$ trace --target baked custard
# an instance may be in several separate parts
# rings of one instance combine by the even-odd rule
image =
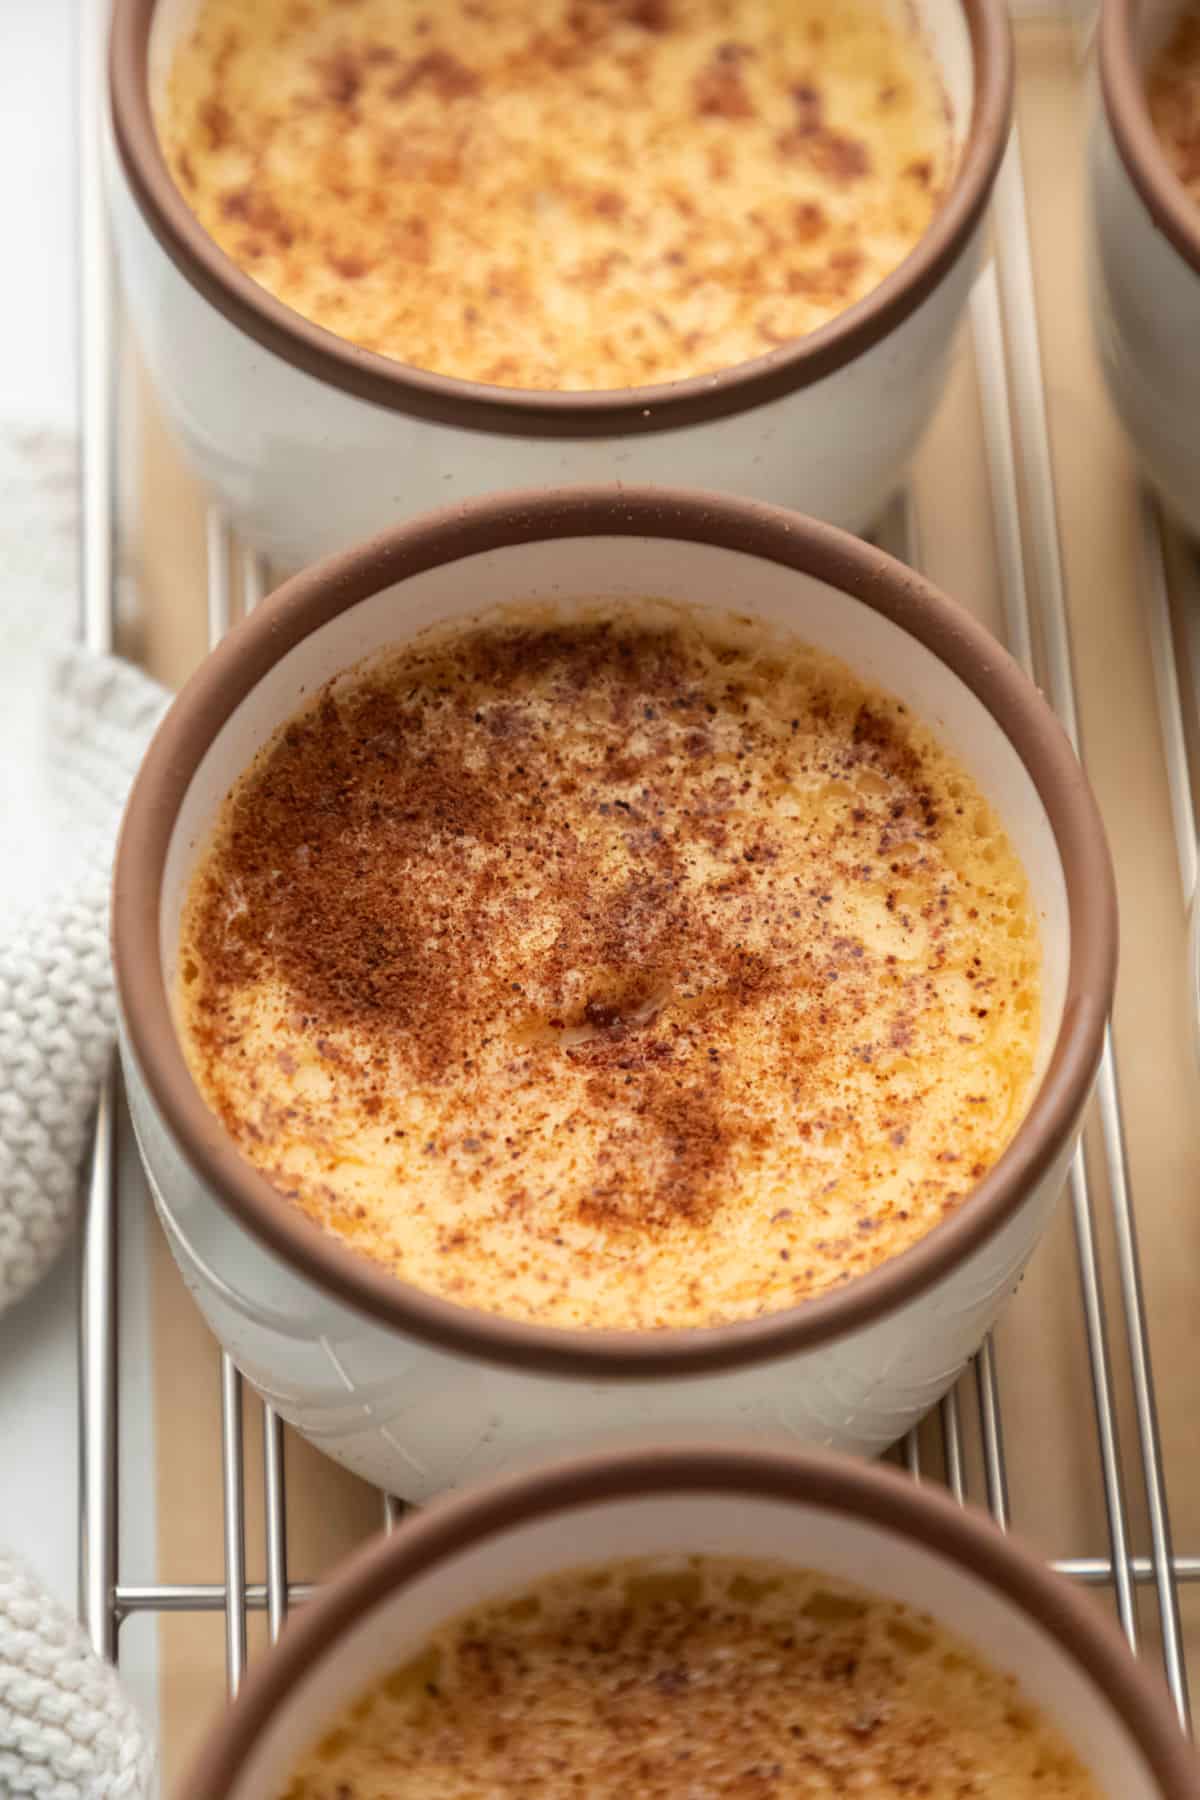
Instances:
[[[307,0],[204,0],[177,48],[158,112],[158,132],[174,179],[206,231],[241,268],[299,314],[352,343],[428,370],[508,387],[583,391],[669,381],[728,368],[814,330],[875,289],[923,236],[953,176],[956,153],[947,102],[931,53],[899,5],[885,0]]]
[[[984,1800],[1100,1800],[1100,1792],[1065,1739],[1016,1684],[928,1615],[832,1578],[764,1561],[708,1557],[615,1564],[547,1579],[446,1625],[419,1655],[349,1705],[301,1761],[277,1800],[505,1800],[509,1796],[606,1800],[799,1800],[799,1796],[868,1795],[874,1800]]]
[[[1040,943],[1028,880],[998,818],[967,774],[904,705],[839,663],[750,618],[650,601],[502,608],[381,653],[330,683],[273,737],[235,786],[198,858],[183,911],[176,991],[181,1036],[195,1081],[246,1157],[307,1217],[402,1279],[474,1308],[557,1326],[652,1328],[741,1320],[821,1294],[905,1250],[956,1209],[1009,1142],[1026,1106],[1039,1034]]]
[[[1186,9],[1151,65],[1147,85],[1147,97],[1152,125],[1175,173],[1188,189],[1193,200],[1200,206],[1200,7]]]

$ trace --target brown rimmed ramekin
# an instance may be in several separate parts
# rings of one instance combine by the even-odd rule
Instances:
[[[1177,176],[1152,124],[1146,93],[1146,70],[1185,9],[1184,0],[1102,0],[1099,30],[1099,98],[1094,110],[1089,144],[1090,282],[1093,324],[1101,363],[1110,395],[1150,478],[1174,514],[1194,533],[1200,533],[1200,355],[1197,350],[1200,309],[1200,206]]]
[[[174,43],[194,8],[153,0],[115,0],[110,56],[115,227],[129,303],[145,359],[191,461],[228,504],[245,536],[285,567],[298,567],[407,515],[502,486],[605,480],[680,480],[788,504],[855,529],[869,524],[885,503],[940,391],[948,356],[979,258],[983,214],[1006,142],[1013,94],[1011,36],[1003,0],[916,0],[912,10],[937,60],[954,123],[959,168],[944,204],[912,253],[875,290],[818,331],[718,374],[664,385],[577,394],[507,389],[430,373],[354,346],[277,301],[221,251],[196,220],[167,168],[154,127]]]
[[[434,1506],[343,1562],[322,1591],[290,1620],[277,1647],[251,1675],[233,1707],[216,1726],[179,1793],[180,1800],[259,1800],[284,1791],[288,1770],[348,1703],[418,1653],[436,1630],[463,1612],[559,1572],[639,1556],[732,1555],[777,1560],[851,1581],[930,1614],[993,1666],[1015,1676],[1026,1695],[1065,1736],[1102,1792],[1116,1800],[1196,1800],[1200,1772],[1161,1684],[1137,1663],[1100,1609],[995,1528],[990,1521],[890,1469],[826,1456],[707,1444],[593,1456],[494,1483]]]
[[[873,1452],[899,1436],[948,1386],[991,1324],[1049,1218],[1075,1146],[1111,1003],[1116,951],[1115,892],[1102,828],[1083,772],[1041,695],[979,623],[900,563],[842,532],[782,510],[714,495],[666,490],[572,489],[478,501],[399,528],[296,579],[229,636],[178,697],[154,740],[132,793],[118,850],[114,891],[114,944],[124,1060],[133,1115],[161,1217],[186,1278],[219,1338],[281,1414],[330,1453],[392,1491],[417,1499],[523,1456],[616,1430],[783,1429],[804,1438]],[[192,1082],[177,1037],[170,1002],[183,887],[225,795],[259,748],[313,689],[383,643],[507,600],[646,595],[723,606],[787,627],[896,694],[940,734],[996,808],[1028,873],[1043,939],[1042,1038],[1030,1107],[1006,1152],[952,1215],[910,1249],[816,1300],[736,1324],[638,1333],[534,1326],[456,1305],[402,1283],[304,1218],[242,1157]]]

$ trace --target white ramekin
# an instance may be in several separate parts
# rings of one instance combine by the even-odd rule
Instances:
[[[776,351],[708,378],[582,395],[510,390],[433,375],[351,345],[279,303],[234,264],[201,228],[166,169],[152,114],[174,44],[195,13],[195,0],[115,0],[111,58],[113,149],[111,183],[117,244],[135,333],[165,409],[194,467],[229,506],[243,534],[284,568],[296,568],[422,510],[500,488],[607,480],[688,482],[787,504],[852,528],[867,526],[880,512],[939,395],[955,331],[979,257],[982,217],[1004,146],[1011,109],[1011,45],[1004,0],[908,0],[938,59],[959,142],[960,171],[932,226],[910,256],[876,290],[821,330]]]
[[[1102,828],[1083,773],[1042,697],[985,629],[902,565],[836,529],[760,504],[674,490],[576,489],[492,497],[405,526],[297,578],[231,634],[174,702],[149,752],[129,802],[114,874],[114,940],[124,1062],[133,1117],[161,1219],[186,1280],[218,1337],[282,1416],[336,1459],[412,1500],[527,1457],[637,1428],[656,1436],[700,1428],[765,1430],[874,1453],[895,1439],[943,1393],[990,1326],[1048,1221],[1079,1133],[1112,994],[1117,933],[1113,884]],[[753,1321],[703,1329],[638,1332],[566,1330],[512,1322],[417,1292],[310,1223],[243,1159],[193,1083],[180,1050],[170,1005],[181,898],[197,851],[232,783],[305,694],[380,645],[496,602],[647,594],[737,610],[785,625],[899,695],[958,755],[997,809],[1030,876],[1044,946],[1043,1029],[1033,1101],[1009,1149],[954,1213],[911,1249],[825,1296]]]
[[[1089,153],[1091,311],[1100,360],[1111,397],[1150,478],[1175,516],[1195,533],[1200,531],[1200,209],[1175,175],[1151,125],[1144,87],[1147,64],[1168,36],[1182,9],[1182,0],[1103,0],[1099,32],[1099,89],[1091,126]]]
[[[1103,1794],[1115,1800],[1196,1800],[1200,1773],[1161,1685],[1137,1664],[1102,1611],[976,1514],[886,1468],[821,1456],[707,1445],[596,1456],[507,1480],[436,1505],[351,1558],[288,1625],[279,1644],[251,1676],[181,1787],[178,1800],[256,1800],[282,1792],[290,1767],[346,1704],[418,1652],[438,1628],[469,1608],[582,1565],[640,1556],[729,1555],[776,1559],[854,1582],[927,1613],[970,1644],[992,1666],[1016,1676],[1025,1694],[1066,1737]]]

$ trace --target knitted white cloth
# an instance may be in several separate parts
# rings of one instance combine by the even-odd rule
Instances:
[[[77,587],[74,444],[45,434],[0,435],[0,1312],[39,1280],[72,1228],[91,1113],[113,1035],[114,1013],[107,941],[108,888],[116,827],[132,773],[165,700],[160,690],[126,665],[90,657],[72,644]],[[23,1566],[0,1550],[0,1796],[43,1796],[57,1800],[138,1800],[149,1791],[153,1757],[144,1731],[112,1668],[93,1655],[80,1628]]]
[[[69,642],[73,598],[74,486],[70,444],[29,435],[0,440],[0,770],[0,1311],[19,1298],[45,1271],[72,1227],[89,1119],[112,1038],[114,1019],[107,939],[108,889],[115,830],[133,772],[163,704],[162,691],[124,663],[93,658]]]
[[[43,701],[48,740],[23,769],[28,779],[43,769],[42,820],[50,843],[27,844],[14,852],[42,874],[42,893],[0,910],[0,1312],[38,1279],[61,1247],[72,1225],[89,1119],[112,1040],[114,1017],[108,943],[108,888],[114,837],[125,795],[149,731],[162,707],[160,693],[132,669],[68,648],[36,661],[27,671]]]
[[[139,1800],[150,1791],[154,1757],[136,1712],[123,1691],[115,1670],[94,1655],[82,1629],[17,1560],[0,1553],[0,1796],[36,1796],[40,1800]]]

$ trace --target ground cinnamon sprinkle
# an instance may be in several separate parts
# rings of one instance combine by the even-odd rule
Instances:
[[[888,276],[927,230],[953,173],[954,150],[945,98],[929,50],[876,0],[582,0],[360,0],[354,6],[275,0],[203,0],[178,50],[156,119],[167,160],[193,210],[224,252],[281,300],[339,336],[406,362],[494,384],[581,390],[672,380],[727,367],[821,326]],[[820,212],[822,232],[792,224]]]
[[[649,605],[566,617],[517,613],[398,651],[323,691],[276,739],[235,790],[192,888],[181,956],[180,1003],[189,1057],[203,1089],[245,1152],[314,1218],[413,1281],[501,1311],[568,1322],[660,1324],[743,1316],[817,1292],[877,1262],[933,1225],[1002,1149],[1023,1107],[1037,1034],[1037,936],[1023,875],[986,803],[895,702],[799,646],[767,642],[747,622]]]
[[[501,1800],[584,1795],[591,1800],[799,1800],[800,1796],[869,1795],[875,1800],[1099,1800],[1099,1792],[1064,1736],[1016,1682],[925,1613],[831,1577],[765,1560],[683,1556],[613,1564],[556,1575],[460,1617],[440,1629],[421,1653],[383,1678],[327,1724],[280,1791],[280,1800],[395,1800],[399,1770],[405,1800]]]

